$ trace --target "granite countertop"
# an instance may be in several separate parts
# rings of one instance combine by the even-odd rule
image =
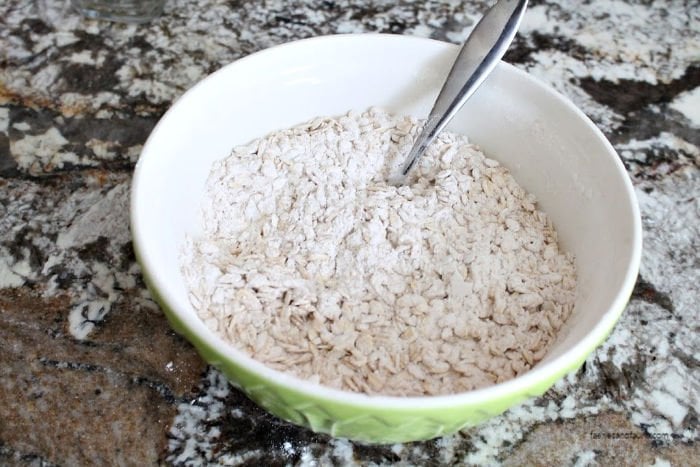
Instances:
[[[519,35],[505,59],[556,87],[587,113],[615,145],[634,183],[641,207],[645,240],[640,276],[630,303],[611,336],[583,365],[539,398],[531,400],[482,425],[445,438],[407,445],[366,446],[311,433],[267,415],[229,386],[219,372],[206,366],[188,343],[173,332],[147,292],[133,254],[128,227],[128,202],[131,174],[146,136],[169,105],[191,85],[221,66],[260,49],[304,37],[347,32],[388,32],[462,42],[489,1],[390,1],[170,0],[162,17],[144,26],[126,25],[86,20],[60,6],[67,2],[8,0],[0,3],[0,465],[176,464],[277,465],[415,464],[594,465],[690,465],[700,459],[698,416],[700,385],[700,255],[700,9],[695,1],[580,0],[532,1]]]

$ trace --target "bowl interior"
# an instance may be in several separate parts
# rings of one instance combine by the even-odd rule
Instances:
[[[197,235],[200,223],[198,211],[212,162],[228,156],[233,147],[277,129],[285,128],[321,115],[339,115],[351,109],[362,110],[375,105],[396,113],[425,117],[458,50],[456,46],[426,39],[385,35],[344,35],[317,38],[280,46],[246,57],[214,73],[182,96],[156,127],[143,150],[133,182],[132,229],[141,262],[165,302],[199,337],[220,342],[196,317],[189,303],[178,263],[179,251],[186,233]],[[612,147],[589,120],[562,97],[517,69],[502,62],[450,125],[452,130],[469,135],[487,154],[509,167],[520,184],[537,196],[541,208],[550,216],[558,230],[563,247],[575,255],[579,278],[576,311],[544,361],[536,369],[566,364],[566,360],[591,351],[614,325],[630,293],[638,268],[641,240],[639,215],[631,184]]]

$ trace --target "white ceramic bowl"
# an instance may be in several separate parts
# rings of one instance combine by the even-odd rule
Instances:
[[[412,441],[449,433],[497,414],[529,396],[540,394],[566,373],[577,368],[606,337],[624,309],[637,276],[641,249],[641,222],[633,187],[616,153],[595,125],[566,99],[527,74],[502,62],[451,124],[449,129],[469,135],[486,153],[508,167],[521,185],[537,196],[541,207],[552,219],[564,248],[575,255],[579,278],[575,311],[546,357],[525,375],[491,387],[454,395],[430,397],[373,397],[327,388],[269,369],[226,344],[202,323],[189,303],[177,259],[186,233],[199,233],[198,211],[212,162],[228,156],[233,147],[273,131],[298,124],[317,116],[337,115],[378,105],[392,112],[425,117],[459,48],[432,40],[402,36],[365,34],[320,37],[279,46],[243,58],[207,77],[182,96],[162,118],[146,143],[136,168],[132,192],[132,231],[136,252],[149,287],[175,328],[193,342],[205,359],[223,370],[230,380],[266,409],[286,419],[334,435],[376,442]]]

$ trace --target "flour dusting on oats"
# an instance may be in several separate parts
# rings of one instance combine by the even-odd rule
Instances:
[[[271,367],[337,388],[371,394],[398,395],[431,395],[455,393],[501,382],[523,373],[541,359],[574,306],[575,274],[572,257],[558,250],[556,234],[548,218],[536,208],[535,198],[525,192],[501,164],[486,157],[463,136],[444,131],[429,149],[407,185],[397,188],[385,182],[407,153],[421,122],[372,109],[363,113],[352,112],[339,118],[319,118],[294,128],[279,131],[235,149],[230,157],[213,165],[203,206],[204,234],[198,238],[187,238],[181,262],[193,306],[206,324],[234,346]]]

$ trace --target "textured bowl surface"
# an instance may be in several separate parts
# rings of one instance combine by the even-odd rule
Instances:
[[[431,40],[404,36],[367,34],[319,37],[278,46],[243,58],[207,77],[182,96],[162,118],[147,141],[137,166],[132,187],[132,231],[136,252],[149,288],[176,330],[191,340],[205,359],[223,371],[231,382],[264,408],[286,420],[332,435],[373,442],[403,442],[430,438],[453,432],[498,414],[527,397],[539,395],[570,370],[575,370],[609,333],[625,307],[637,276],[641,250],[641,221],[631,183],[616,153],[598,129],[570,102],[522,71],[502,62],[450,125],[452,130],[469,135],[489,156],[501,161],[527,190],[535,194],[557,229],[563,247],[575,255],[579,278],[576,309],[543,361],[521,377],[487,388],[454,395],[430,397],[373,397],[327,388],[269,369],[226,344],[200,321],[189,303],[177,260],[185,235],[200,233],[199,208],[211,163],[229,155],[232,148],[277,129],[292,126],[318,116],[335,115],[376,105],[392,112],[425,117],[458,50],[456,46]]]

